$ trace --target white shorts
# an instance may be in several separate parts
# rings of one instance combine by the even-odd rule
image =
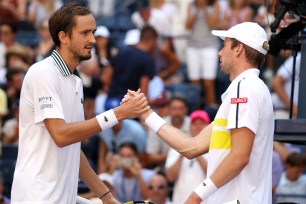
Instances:
[[[213,80],[216,78],[217,72],[218,54],[218,50],[219,49],[210,47],[210,48],[199,48],[188,47],[187,50],[186,60],[187,64],[187,71],[189,79],[190,80],[195,80],[206,79]]]

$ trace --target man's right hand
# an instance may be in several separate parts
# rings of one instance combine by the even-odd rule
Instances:
[[[115,108],[114,111],[118,121],[121,120],[129,118],[134,118],[138,117],[142,114],[150,110],[150,105],[149,107],[148,102],[146,96],[142,93],[134,92],[134,96],[129,98],[129,99],[124,101],[120,106]]]

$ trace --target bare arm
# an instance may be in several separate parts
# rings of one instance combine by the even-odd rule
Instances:
[[[80,159],[80,170],[79,172],[80,178],[89,188],[97,197],[99,197],[109,190],[104,184],[98,177],[89,164],[87,159],[82,151],[81,150]],[[105,203],[113,203],[115,204],[120,202],[117,202],[110,192],[107,195],[102,198],[104,204]]]
[[[199,163],[203,172],[206,174],[207,172],[207,162],[202,156],[198,156],[196,159]]]
[[[140,79],[140,90],[146,95],[144,96],[148,96],[148,87],[150,79],[150,78],[146,76],[142,76]]]
[[[241,128],[232,129],[231,134],[231,143],[232,145],[230,153],[226,156],[222,162],[213,173],[210,178],[218,189],[230,181],[238,175],[249,162],[249,158],[252,150],[254,138],[255,138],[255,134],[249,129],[245,127]],[[206,198],[201,198],[193,192],[186,202],[187,203],[199,203]]]
[[[187,29],[191,29],[192,28],[194,23],[196,19],[197,13],[192,13],[191,10],[191,5],[189,4],[188,8],[186,21],[185,26]]]
[[[158,75],[163,79],[165,79],[176,72],[176,70],[180,67],[180,63],[176,55],[168,48],[162,47],[164,48],[160,48],[160,51],[162,55],[166,58],[169,63],[169,66],[163,71]]]
[[[79,122],[70,123],[66,123],[64,119],[45,119],[44,123],[57,146],[62,147],[81,141],[90,137],[100,132],[101,130],[100,126],[96,118],[91,119]],[[147,100],[144,94],[139,94],[127,102],[114,109],[114,112],[118,121],[128,118],[134,118],[140,115],[141,113],[146,112],[149,108]]]
[[[177,178],[179,173],[180,168],[183,158],[183,157],[181,154],[177,159],[174,164],[167,168],[166,169],[166,175],[168,179],[170,182],[174,182]]]
[[[214,10],[211,14],[208,10],[208,9],[207,5],[204,9],[204,13],[205,13],[204,17],[205,19],[203,20],[206,20],[208,25],[210,29],[215,29],[217,24],[218,24],[219,16],[219,12],[220,14],[219,10],[220,10],[218,1],[215,1],[214,6]]]
[[[273,89],[277,94],[285,105],[285,106],[289,111],[290,104],[290,100],[286,93],[285,92],[284,87],[283,89],[285,82],[284,78],[280,77],[282,76],[276,75],[273,79],[272,83],[272,87]]]
[[[180,130],[168,124],[163,125],[159,130],[158,129],[157,135],[171,147],[186,157],[190,159],[200,155],[207,152],[209,147],[210,139],[212,131],[212,123],[211,123],[201,131],[199,135],[195,137],[191,137],[186,134]],[[152,110],[150,110],[141,115],[141,118],[145,120],[152,112]]]

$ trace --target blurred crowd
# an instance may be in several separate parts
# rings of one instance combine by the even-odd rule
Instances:
[[[91,59],[83,62],[77,67],[84,86],[84,109],[86,118],[91,118],[100,113],[120,105],[121,100],[128,89],[135,90],[139,88],[146,94],[152,108],[169,123],[194,137],[207,125],[212,122],[221,101],[221,94],[225,91],[230,82],[227,76],[220,72],[218,54],[222,41],[211,34],[211,29],[227,29],[239,23],[250,21],[259,23],[271,37],[270,26],[281,6],[279,0],[109,0],[78,0],[89,6],[97,22],[97,29],[95,33],[96,43]],[[92,138],[81,143],[81,147],[96,172],[109,187],[118,200],[123,202],[147,199],[157,204],[182,203],[192,191],[206,176],[206,154],[190,160],[179,154],[160,139],[139,120],[123,120],[112,128],[104,131]],[[49,33],[48,20],[51,14],[69,0],[1,0],[0,5],[0,124],[1,144],[0,175],[0,203],[9,203],[11,183],[18,149],[18,125],[19,99],[23,78],[32,64],[49,56],[55,46]],[[270,88],[275,110],[275,119],[286,119],[297,116],[298,91],[301,54],[292,50],[282,49],[275,55],[268,54],[264,65],[260,67],[261,77]],[[289,202],[306,203],[306,157],[305,146],[274,141],[272,203]],[[276,32],[280,32],[289,25],[298,21],[300,17],[288,12],[280,23]],[[78,191],[81,196],[91,199],[93,194],[80,181]],[[293,103],[290,103],[292,79],[295,85]]]

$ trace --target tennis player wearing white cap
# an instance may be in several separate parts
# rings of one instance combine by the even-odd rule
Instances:
[[[141,115],[147,125],[151,128],[166,142],[173,148],[188,158],[193,158],[208,151],[208,164],[207,177],[193,192],[185,202],[189,204],[202,202],[210,204],[236,203],[249,204],[269,204],[272,202],[271,195],[272,187],[271,183],[272,179],[272,150],[274,123],[273,110],[269,89],[259,77],[259,71],[257,67],[261,66],[269,47],[266,33],[257,23],[246,22],[237,25],[226,31],[219,31],[215,30],[211,33],[224,39],[224,46],[218,54],[220,59],[221,70],[229,76],[232,82],[228,88],[222,96],[222,103],[213,122],[201,131],[197,137],[190,137],[168,124],[155,113],[151,110]],[[127,95],[125,99],[138,94],[130,91]]]

